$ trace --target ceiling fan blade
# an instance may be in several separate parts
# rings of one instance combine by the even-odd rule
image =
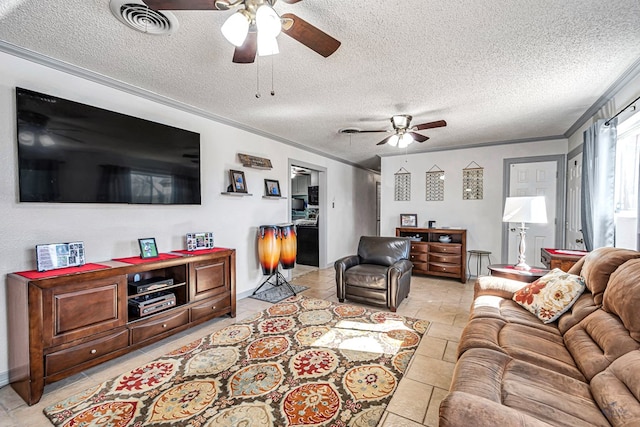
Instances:
[[[233,59],[233,63],[253,63],[255,60],[257,49],[257,32],[249,32],[245,41],[243,45],[235,48]]]
[[[293,25],[287,29],[282,28],[284,33],[326,58],[335,52],[342,43],[294,14],[286,13],[280,16],[283,19],[289,19],[293,20]]]
[[[356,132],[353,133],[382,133],[391,132],[388,130],[359,130]]]
[[[375,145],[382,145],[386,144],[391,137],[395,135],[394,133],[394,135],[390,135],[390,136],[384,139]]]
[[[416,141],[420,143],[424,142],[430,138],[428,137],[415,132],[408,132],[413,138]]]
[[[289,4],[293,4],[297,3],[302,0],[281,0],[285,3]]]
[[[420,124],[413,127],[412,128],[412,129],[417,130],[422,130],[443,127],[447,125],[446,121],[442,120],[438,120],[440,121],[436,121]]]
[[[150,8],[156,10],[221,10],[216,7],[215,0],[144,0],[144,3]]]

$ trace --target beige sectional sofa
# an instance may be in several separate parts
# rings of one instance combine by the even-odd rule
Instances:
[[[527,284],[497,277],[480,277],[475,283],[475,297],[469,320],[463,331],[458,349],[458,358],[449,393],[440,406],[440,426],[609,426],[640,427],[640,252],[602,247],[581,259],[569,272],[581,276],[587,288],[570,308],[554,322],[546,324],[512,299],[514,292]]]

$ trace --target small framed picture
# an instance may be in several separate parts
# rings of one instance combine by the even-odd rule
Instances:
[[[417,214],[400,214],[400,223],[401,227],[417,227]]]
[[[210,249],[214,248],[214,240],[212,232],[201,232],[197,233],[190,233],[186,234],[187,251],[192,251],[204,249]]]
[[[281,197],[281,193],[279,183],[280,182],[276,180],[266,179],[264,180],[265,184],[265,192],[267,196],[277,197]]]
[[[140,255],[142,259],[158,257],[159,255],[156,243],[155,238],[141,238],[143,239],[138,239],[140,248]]]
[[[247,193],[247,188],[245,176],[243,171],[229,170],[231,185],[232,192]]]

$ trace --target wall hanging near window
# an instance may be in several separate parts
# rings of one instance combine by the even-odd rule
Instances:
[[[463,169],[463,200],[483,200],[483,172],[484,168],[478,165],[474,160]],[[475,164],[475,168],[471,166]]]
[[[403,166],[394,175],[395,182],[394,183],[394,201],[411,201],[411,173],[407,171]]]
[[[426,172],[426,201],[444,201],[444,183],[445,175],[444,171],[440,169],[436,164],[430,170]]]

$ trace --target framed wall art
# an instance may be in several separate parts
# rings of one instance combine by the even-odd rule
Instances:
[[[479,165],[474,161],[473,161],[463,169],[463,200],[483,200],[483,172],[484,168]],[[475,168],[470,166],[475,165]]]
[[[233,170],[229,170],[230,179],[231,185],[231,191],[241,193],[247,193],[247,188],[245,175],[243,171]]]
[[[411,201],[411,173],[402,167],[394,175],[394,201]]]
[[[265,187],[265,194],[266,196],[275,197],[281,197],[281,193],[279,183],[279,181],[275,180],[268,179],[264,179]]]
[[[400,223],[401,227],[417,227],[417,214],[400,214]]]
[[[444,201],[444,189],[445,175],[444,171],[440,169],[436,164],[430,170],[426,172],[426,190],[425,201]]]

